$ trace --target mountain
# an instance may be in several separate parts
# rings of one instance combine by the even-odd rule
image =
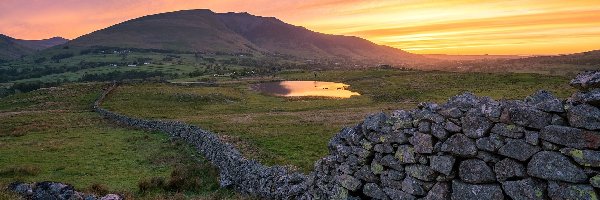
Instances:
[[[339,58],[362,59],[393,61],[405,61],[421,57],[395,48],[375,44],[367,40],[356,37],[324,34],[312,31],[305,28],[288,24],[272,17],[264,17],[256,16],[246,13],[215,13],[209,10],[186,10],[145,16],[120,23],[104,29],[93,32],[70,41],[67,45],[79,47],[88,47],[97,46],[171,50],[195,52],[215,52],[265,54],[283,54],[305,59],[320,58]]]
[[[66,43],[69,40],[63,39],[65,38],[56,37],[48,39],[40,40],[23,40],[17,39],[4,35],[0,34],[0,60],[9,60],[19,58],[25,55],[29,55],[34,53],[38,50],[42,50],[54,46]]]

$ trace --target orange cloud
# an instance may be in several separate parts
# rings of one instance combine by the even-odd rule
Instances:
[[[238,0],[55,0],[1,0],[0,5],[0,32],[14,37],[28,39],[37,39],[59,36],[73,38],[129,19],[151,14],[186,9],[208,8],[218,12],[249,12],[256,15],[274,16],[292,24],[304,26],[315,31],[332,34],[354,35],[365,38],[380,44],[388,45],[417,53],[478,54],[548,54],[569,53],[600,49],[600,0],[529,0],[509,1],[493,0],[489,1],[455,0],[438,1],[408,0],[307,0],[303,1],[287,0],[255,0],[251,2]]]

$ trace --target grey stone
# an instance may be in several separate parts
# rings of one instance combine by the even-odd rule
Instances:
[[[578,200],[594,200],[598,199],[598,195],[590,185],[576,184],[565,183],[563,182],[550,181],[548,184],[548,194],[551,199]]]
[[[392,180],[403,180],[406,176],[406,175],[403,171],[393,170],[387,170],[383,172],[382,172],[381,176],[384,177],[384,176]]]
[[[450,199],[450,184],[447,182],[437,182],[429,191],[425,197],[424,200],[443,200]]]
[[[550,125],[541,130],[540,137],[544,140],[557,144],[563,145],[569,147],[581,149],[589,148],[592,149],[596,149],[600,147],[600,133],[589,131],[585,131],[581,129],[563,126],[554,125]]]
[[[548,151],[541,151],[533,156],[529,162],[527,166],[527,173],[531,176],[547,180],[563,181],[567,182],[578,183],[585,182],[587,181],[587,177],[584,171],[580,168],[571,162],[568,158],[561,154],[556,152]]]
[[[450,175],[452,171],[455,162],[455,158],[451,156],[432,156],[430,160],[430,165],[431,169],[446,175]]]
[[[546,187],[545,183],[528,178],[529,179],[525,179],[516,181],[510,181],[502,182],[502,186],[506,194],[511,198],[515,200],[540,200],[547,199],[546,192]]]
[[[477,97],[471,93],[466,92],[464,93],[450,98],[446,105],[442,106],[443,107],[455,107],[463,111],[466,111],[478,104],[479,104],[479,101]]]
[[[410,164],[412,165],[408,165],[405,167],[405,171],[408,175],[420,180],[427,181],[431,181],[435,180],[437,173],[428,166],[427,165],[417,164]]]
[[[380,187],[374,183],[366,183],[363,187],[363,192],[365,195],[374,199],[387,199],[388,197]]]
[[[502,155],[522,161],[526,161],[528,159],[533,155],[541,150],[541,148],[527,143],[524,140],[520,139],[507,139],[507,143],[498,150],[498,154]]]
[[[392,146],[390,145],[392,144],[387,143],[383,143],[381,144],[376,144],[374,147],[374,151],[382,153],[392,153],[394,151]]]
[[[540,90],[533,94],[533,95],[526,97],[525,102],[529,105],[546,112],[564,112],[564,109],[561,101],[555,97],[549,92],[548,91]]]
[[[474,157],[480,159],[487,163],[494,163],[499,162],[502,158],[496,154],[484,151],[478,151],[477,155]]]
[[[600,88],[597,88],[585,93],[577,93],[573,95],[573,99],[574,98],[576,102],[581,103],[589,104],[595,106],[600,106]]]
[[[397,150],[395,154],[395,157],[402,163],[416,163],[417,161],[415,154],[415,148],[409,145],[400,145]]]
[[[417,132],[414,136],[409,139],[410,142],[414,147],[415,152],[420,153],[429,154],[427,153],[432,153],[433,149],[433,144],[432,137],[431,135]]]
[[[417,198],[401,190],[390,188],[384,188],[383,190],[387,195],[390,199],[395,200],[414,200]]]
[[[491,130],[492,133],[495,133],[502,136],[513,138],[522,138],[524,134],[525,131],[523,127],[518,126],[514,125],[510,125],[501,123],[496,123]]]
[[[462,181],[454,180],[452,182],[452,189],[451,200],[484,200],[482,199],[490,200],[500,200],[504,199],[504,195],[500,186],[495,184],[471,184],[460,182]]]
[[[462,122],[462,126],[463,132],[466,136],[473,138],[480,138],[486,136],[488,133],[493,124],[478,110],[476,109],[470,109],[462,119],[461,124]]]
[[[371,168],[370,168],[373,174],[377,175],[382,173],[384,169],[384,167],[379,163],[375,161],[374,161],[372,162],[371,163]]]
[[[491,135],[488,137],[480,138],[476,140],[476,145],[478,149],[487,151],[491,152],[495,152],[496,151],[504,145],[503,139],[500,137],[496,135]]]
[[[550,124],[552,116],[551,114],[536,109],[532,107],[524,106],[516,106],[512,107],[508,107],[507,112],[511,122],[517,125],[537,129],[541,129],[546,126]]]
[[[340,175],[342,176],[338,176],[337,181],[343,187],[351,191],[355,191],[361,188],[362,185],[360,180],[356,178],[349,175]]]
[[[363,166],[356,172],[355,172],[354,176],[359,179],[368,182],[376,182],[378,179],[376,175],[369,169],[371,168],[367,166]]]
[[[590,130],[600,130],[600,109],[596,107],[586,104],[581,104],[569,109],[568,113],[568,117],[570,125],[575,127],[582,128]]]
[[[524,177],[527,175],[525,167],[520,163],[512,159],[508,158],[507,158],[497,162],[494,166],[494,170],[496,177],[497,181],[505,181],[510,178],[519,178]]]
[[[565,149],[561,149],[561,153],[562,153],[571,157],[571,158],[582,166],[587,167],[600,167],[600,151],[588,150],[582,150],[570,148],[563,148]]]
[[[403,170],[403,167],[401,162],[392,155],[390,155],[392,154],[384,156],[380,161],[380,164],[387,167],[392,168],[396,170]]]
[[[459,166],[459,176],[461,180],[467,183],[475,183],[479,184],[484,183],[490,183],[496,181],[494,173],[490,167],[483,161],[478,159],[469,159],[461,162]]]
[[[418,124],[418,128],[419,132],[424,133],[430,133],[431,131],[431,123],[427,121],[420,121]]]
[[[444,125],[445,124],[439,123],[433,123],[431,127],[431,134],[437,138],[441,140],[445,140],[448,136],[448,132],[445,130]]]
[[[462,131],[462,128],[454,123],[450,121],[446,121],[444,128],[448,131],[453,133],[457,133]]]
[[[409,176],[410,177],[406,177],[402,182],[402,189],[403,191],[412,195],[420,196],[425,195],[427,191],[421,186],[420,181]]]
[[[525,131],[525,141],[530,144],[533,145],[538,145],[539,143],[539,132],[533,131]]]
[[[108,194],[104,196],[99,199],[100,200],[121,200],[124,199],[119,196],[120,195],[113,194]]]
[[[384,125],[387,119],[387,116],[382,112],[377,113],[372,115],[370,115],[364,120],[363,125],[363,132],[366,133],[372,131],[376,132],[382,130],[382,128]]]
[[[463,113],[460,109],[456,107],[452,107],[448,106],[449,107],[442,107],[442,108],[438,113],[443,116],[449,118],[458,118],[462,117]]]
[[[570,85],[581,90],[582,90],[586,91],[591,89],[600,88],[600,72],[598,71],[589,71],[582,73],[578,74],[575,78],[570,81]]]
[[[552,117],[551,121],[551,125],[563,125],[561,126],[567,125],[567,123],[565,119],[559,115],[555,114],[553,114]]]
[[[551,151],[556,151],[560,149],[558,146],[549,142],[542,140],[541,145],[542,145],[542,149],[544,150]]]
[[[462,134],[454,134],[442,144],[442,151],[447,152],[449,152],[455,155],[462,157],[472,157],[476,155],[477,153],[477,149],[474,141],[466,136]]]

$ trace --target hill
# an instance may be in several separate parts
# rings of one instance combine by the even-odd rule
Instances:
[[[80,37],[68,43],[69,46],[86,47],[101,46],[131,48],[172,50],[190,52],[226,53],[269,54],[275,55],[282,54],[304,59],[327,58],[362,59],[392,61],[396,62],[412,60],[421,57],[398,49],[375,44],[362,38],[318,33],[305,28],[288,24],[275,18],[255,16],[247,13],[215,13],[209,10],[184,10],[141,17],[120,23],[112,26]]]
[[[66,43],[68,40],[58,37],[54,37],[49,39],[39,40],[23,40],[17,39],[4,35],[0,34],[0,60],[9,60],[19,58],[25,55],[29,55],[34,53],[38,50],[42,50],[54,46]]]

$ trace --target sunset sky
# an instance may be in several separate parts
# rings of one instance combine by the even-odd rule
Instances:
[[[533,0],[511,1],[441,0],[433,1],[411,0],[318,0],[299,1],[291,0],[101,0],[0,0],[0,33],[22,39],[38,39],[60,36],[70,39],[130,19],[150,14],[187,9],[207,8],[217,12],[248,12],[256,15],[276,17],[286,22],[324,33],[359,36],[377,43],[403,49],[413,53],[472,54],[554,54],[579,52],[600,49],[600,0]]]

